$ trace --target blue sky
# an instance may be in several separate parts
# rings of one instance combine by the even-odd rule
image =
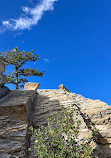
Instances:
[[[43,77],[33,77],[29,78],[29,81],[34,82],[38,82],[41,84],[41,88],[46,89],[58,89],[59,84],[63,83],[69,90],[75,93],[80,94],[86,97],[94,99],[99,99],[106,102],[111,106],[111,38],[111,0],[71,0],[9,0],[5,0],[0,2],[0,52],[4,52],[7,49],[11,50],[16,46],[18,46],[19,50],[24,50],[29,51],[33,49],[35,53],[39,54],[40,60],[33,64],[29,63],[27,65],[28,68],[29,66],[39,68],[40,71],[46,71],[45,76]],[[10,89],[14,88],[11,84]]]

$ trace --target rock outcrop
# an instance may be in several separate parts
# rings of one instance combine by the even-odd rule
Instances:
[[[67,92],[71,92],[62,84],[60,84],[59,87],[59,89]]]
[[[4,96],[9,93],[9,89],[3,85],[6,83],[7,79],[6,75],[3,74],[5,70],[5,63],[4,62],[0,60],[0,99]]]
[[[111,158],[111,107],[109,106],[105,103],[99,100],[94,100],[85,98],[82,96],[74,93],[70,93],[65,91],[57,90],[38,90],[37,101],[36,99],[35,106],[33,124],[35,129],[39,127],[41,124],[46,125],[47,123],[47,118],[52,115],[56,110],[60,110],[60,107],[57,105],[62,105],[67,108],[69,106],[74,106],[76,110],[77,109],[79,116],[78,114],[78,118],[81,122],[80,132],[79,136],[80,140],[85,140],[89,139],[92,135],[93,130],[97,129],[99,130],[99,134],[97,139],[93,146],[95,155],[99,158]]]
[[[105,103],[98,100],[87,99],[80,95],[62,90],[54,90],[52,89],[46,90],[42,89],[44,90],[40,90],[34,91],[26,90],[18,90],[12,91],[7,95],[0,100],[0,154],[1,158],[24,158],[22,157],[30,158],[34,158],[34,156],[29,156],[28,147],[33,143],[28,127],[33,126],[36,130],[41,124],[46,126],[47,122],[47,118],[52,115],[56,110],[60,111],[60,104],[67,108],[69,106],[74,106],[78,113],[78,118],[81,122],[81,125],[79,139],[82,140],[86,140],[91,137],[92,131],[95,129],[99,129],[99,134],[96,140],[93,145],[94,149],[94,154],[99,158],[111,158],[111,107]]]
[[[36,97],[36,92],[34,91],[26,91],[14,90],[16,91],[12,91],[0,100],[0,158],[21,158],[25,157],[27,158],[27,149],[29,146],[30,140],[29,142],[30,136],[28,133],[28,128],[30,125],[32,121],[32,115],[34,98]]]
[[[24,90],[37,90],[40,86],[40,84],[39,83],[27,82],[24,87]]]

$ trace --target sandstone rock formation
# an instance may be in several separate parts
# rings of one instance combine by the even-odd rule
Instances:
[[[81,122],[81,125],[79,139],[82,140],[86,140],[91,137],[92,131],[95,129],[99,129],[99,134],[96,140],[93,145],[94,149],[94,154],[99,158],[111,158],[111,107],[105,103],[98,100],[87,99],[80,95],[74,93],[70,93],[62,90],[54,90],[52,89],[46,90],[41,90],[36,91],[28,90],[24,91],[18,90],[12,91],[6,96],[0,99],[0,128],[1,126],[0,133],[0,152],[1,158],[15,158],[13,157],[20,158],[24,157],[29,158],[34,158],[27,150],[29,146],[33,144],[33,140],[28,129],[28,127],[32,125],[36,130],[41,124],[46,125],[47,123],[47,118],[52,115],[56,110],[60,111],[60,104],[67,108],[69,106],[74,106],[78,113],[78,118]]]
[[[25,157],[27,158],[27,152],[26,152],[29,145],[29,140],[28,127],[30,126],[32,117],[33,105],[34,99],[36,96],[36,92],[34,91],[28,91],[14,90],[16,91],[12,91],[0,100],[0,158],[21,158]]]
[[[40,84],[39,83],[27,82],[24,86],[24,90],[37,90],[40,86]]]
[[[59,87],[59,89],[67,92],[71,92],[62,84],[60,84]]]
[[[47,122],[47,118],[53,114],[56,110],[60,110],[60,107],[57,105],[62,105],[67,108],[69,106],[74,106],[78,111],[78,119],[81,121],[80,134],[79,136],[80,140],[86,140],[91,137],[93,129],[99,129],[99,134],[97,139],[94,145],[95,150],[94,151],[95,155],[99,158],[111,158],[111,107],[109,106],[105,103],[99,100],[95,100],[84,98],[83,96],[73,93],[66,93],[66,91],[56,90],[38,90],[37,101],[36,99],[35,106],[34,115],[33,124],[36,130],[41,124],[44,124],[44,126]]]

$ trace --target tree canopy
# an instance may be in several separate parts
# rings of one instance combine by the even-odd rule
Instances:
[[[8,78],[7,83],[11,83],[15,85],[17,90],[18,88],[19,90],[19,84],[21,88],[22,87],[23,87],[26,82],[28,82],[28,81],[27,77],[34,76],[44,76],[44,70],[43,72],[39,72],[38,68],[26,68],[23,66],[27,63],[26,62],[32,61],[30,62],[34,62],[40,59],[38,54],[33,53],[34,51],[32,50],[28,52],[23,50],[23,51],[20,52],[16,46],[15,48],[10,51],[8,49],[6,52],[2,53],[0,51],[0,59],[4,61],[7,65],[7,66],[9,65],[13,65],[13,71],[8,73],[7,78]]]

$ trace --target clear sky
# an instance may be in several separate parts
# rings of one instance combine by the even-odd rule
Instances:
[[[27,67],[29,66],[39,68],[40,71],[46,71],[45,76],[43,77],[33,77],[29,78],[29,81],[34,82],[38,82],[41,84],[41,88],[46,89],[58,89],[59,84],[63,84],[71,91],[75,93],[80,94],[86,97],[94,99],[99,99],[106,102],[111,106],[111,0],[4,0],[0,2],[0,52],[4,52],[7,49],[11,50],[16,46],[18,46],[19,50],[24,50],[29,51],[33,49],[35,53],[39,54],[40,60],[33,64],[29,63]],[[14,88],[11,84],[9,87],[12,89]]]

